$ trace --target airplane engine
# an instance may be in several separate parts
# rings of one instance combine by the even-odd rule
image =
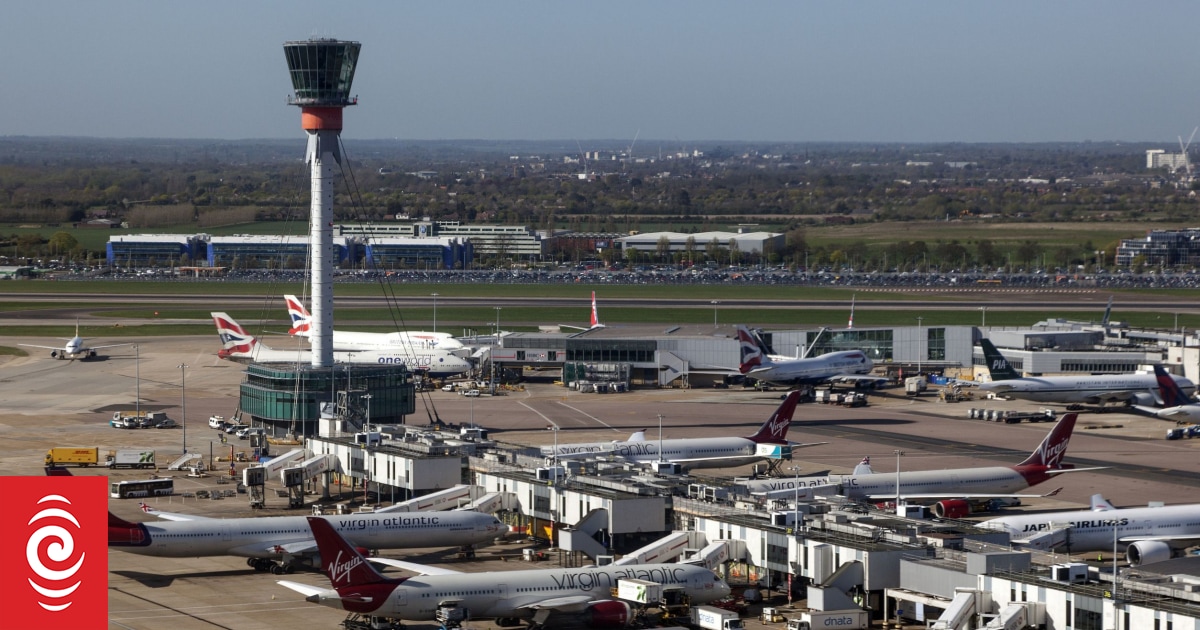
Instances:
[[[965,500],[944,500],[938,502],[933,505],[933,510],[936,517],[941,518],[961,518],[969,515],[973,512],[970,502]]]
[[[607,600],[590,605],[583,613],[583,619],[586,625],[591,628],[624,628],[629,625],[633,617],[630,606],[625,602],[613,600]]]
[[[57,351],[52,351],[50,355],[53,358],[59,358],[59,352]]]
[[[92,351],[89,351],[87,356],[91,358],[93,358],[97,357],[97,352],[94,350],[90,350]]]
[[[1127,552],[1127,557],[1131,566],[1136,567],[1147,564],[1169,560],[1173,555],[1171,547],[1167,543],[1156,541],[1139,541],[1129,545]]]
[[[1135,405],[1148,406],[1152,407],[1161,404],[1161,400],[1156,400],[1156,398],[1152,392],[1143,392],[1133,395],[1131,399],[1126,402],[1127,406]]]

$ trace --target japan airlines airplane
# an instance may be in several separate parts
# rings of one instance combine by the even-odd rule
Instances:
[[[886,383],[886,379],[868,376],[874,366],[872,360],[860,350],[832,352],[813,357],[782,360],[770,357],[764,349],[759,339],[746,326],[740,325],[736,327],[740,346],[741,362],[739,370],[745,377],[768,383],[787,386],[810,385],[838,382],[847,383],[869,384]]]
[[[322,557],[322,568],[333,588],[283,580],[277,583],[305,596],[306,601],[367,616],[370,620],[438,621],[451,628],[469,619],[494,619],[500,627],[516,626],[524,622],[533,627],[555,627],[571,624],[594,628],[624,628],[633,620],[630,605],[611,596],[620,579],[643,579],[680,589],[693,604],[703,604],[729,595],[730,587],[710,569],[690,564],[613,565],[584,568],[559,568],[469,573],[379,558],[365,558],[324,520],[313,517],[308,520]],[[370,563],[385,564],[416,572],[418,576],[389,579],[380,574]]]
[[[79,324],[77,320],[75,336],[69,339],[63,338],[66,342],[65,346],[54,347],[31,344],[17,344],[21,346],[52,350],[50,356],[55,359],[84,360],[97,357],[97,350],[107,348],[132,345],[132,343],[111,344],[91,347],[85,346],[85,339],[79,335]]]
[[[797,390],[789,393],[781,405],[773,412],[756,433],[748,437],[681,438],[658,440],[644,439],[644,432],[635,433],[628,441],[564,444],[541,448],[544,456],[559,459],[592,459],[609,458],[641,464],[653,464],[657,462],[675,463],[687,468],[734,467],[757,462],[763,459],[783,457],[786,447],[798,448],[817,444],[794,444],[785,439],[800,395]]]
[[[1008,516],[990,519],[981,523],[982,527],[1009,532],[1014,547],[1047,551],[1065,550],[1072,553],[1113,549],[1114,536],[1123,548],[1132,567],[1168,560],[1180,550],[1200,544],[1200,504],[1134,508],[1113,508],[1104,501],[1108,508]]]
[[[1006,397],[1045,403],[1074,404],[1084,403],[1101,405],[1114,402],[1134,403],[1145,406],[1154,406],[1161,398],[1159,382],[1153,374],[1085,375],[1072,376],[1021,377],[988,339],[982,338],[980,343],[992,381],[979,384],[979,390]],[[1179,376],[1171,376],[1175,383],[1188,395],[1195,393],[1195,386],[1189,379]]]
[[[1154,365],[1154,374],[1162,394],[1162,406],[1133,405],[1133,409],[1138,413],[1165,420],[1178,421],[1200,421],[1200,403],[1184,394],[1175,381],[1161,365]]]
[[[936,500],[932,508],[938,517],[955,518],[996,507],[997,500],[1047,495],[1020,495],[1015,492],[1043,483],[1061,473],[1094,470],[1098,468],[1077,469],[1062,464],[1078,414],[1070,413],[1063,416],[1032,454],[1019,464],[1009,467],[991,467],[888,473],[859,474],[753,480],[739,483],[751,493],[773,499],[810,499],[825,494],[834,494],[853,499],[876,501],[897,498],[897,478],[900,485],[900,499]]]
[[[464,349],[464,345],[450,334],[424,331],[399,331],[386,333],[357,332],[333,330],[333,347],[335,351],[385,350],[400,350],[435,349],[450,352]],[[310,338],[311,316],[298,297],[285,294],[284,298],[292,324],[289,334],[300,337]]]
[[[304,516],[286,516],[219,519],[152,511],[169,522],[133,523],[109,513],[108,538],[109,547],[136,554],[163,557],[235,556],[247,557],[247,564],[257,570],[269,570],[274,574],[291,573],[298,562],[308,562],[319,566],[318,549]],[[508,532],[509,528],[492,515],[469,511],[446,512],[365,513],[319,518],[344,535],[355,546],[370,549],[385,549],[466,546],[491,540]]]
[[[365,350],[357,352],[334,352],[334,361],[339,363],[389,365],[407,365],[412,371],[426,373],[432,377],[442,377],[460,374],[470,369],[470,364],[465,360],[446,351],[433,349],[410,350],[403,347],[387,350]],[[225,313],[213,312],[212,316],[222,343],[218,356],[223,359],[272,363],[306,363],[311,361],[311,353],[308,349],[276,350],[261,343],[234,320]]]

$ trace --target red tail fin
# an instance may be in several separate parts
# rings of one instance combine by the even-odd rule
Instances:
[[[1191,402],[1183,392],[1174,379],[1161,365],[1154,365],[1154,372],[1156,381],[1160,390],[1163,402],[1163,406],[1168,408],[1187,405]]]
[[[1061,467],[1077,417],[1077,413],[1068,413],[1060,419],[1035,451],[1025,460],[1017,466],[1043,466],[1053,469]]]
[[[340,535],[328,521],[320,517],[307,517],[316,542],[322,562],[322,569],[330,579],[332,586],[336,589],[370,584],[391,582],[377,571],[363,556]]]
[[[783,402],[767,420],[757,433],[747,438],[757,443],[786,443],[786,435],[793,417],[800,395],[800,391],[791,391]]]
[[[590,325],[593,329],[600,326],[597,310],[595,291],[592,291],[591,300],[591,310]]]
[[[109,512],[108,517],[108,546],[148,546],[151,542],[148,530],[144,525],[127,521]]]

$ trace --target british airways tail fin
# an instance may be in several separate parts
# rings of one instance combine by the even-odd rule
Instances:
[[[1190,404],[1194,401],[1189,400],[1170,374],[1165,369],[1162,365],[1154,365],[1154,372],[1156,381],[1160,390],[1164,408],[1176,407]]]
[[[980,343],[985,359],[985,363],[992,381],[1010,380],[1021,377],[1010,365],[1008,361],[999,351],[989,339],[985,338],[981,338]]]
[[[311,316],[304,306],[301,300],[296,295],[284,295],[285,302],[291,322],[291,327],[288,331],[290,335],[305,336],[310,336],[311,322]]]
[[[217,355],[222,358],[241,357],[253,357],[254,349],[257,344],[257,339],[251,335],[239,324],[224,312],[211,312],[212,316],[223,346]]]
[[[322,564],[321,570],[326,573],[335,589],[373,584],[390,582],[371,565],[356,548],[350,545],[333,527],[328,521],[320,517],[308,517],[307,519],[317,545]]]
[[[771,415],[755,434],[747,438],[757,443],[766,443],[779,444],[786,443],[786,436],[800,396],[800,392],[794,390],[789,393],[783,402]]]
[[[1061,468],[1076,421],[1077,413],[1068,413],[1061,418],[1032,454],[1017,466],[1042,466],[1052,469]]]
[[[745,325],[738,325],[736,328],[739,345],[740,356],[739,373],[746,374],[756,368],[770,365],[770,361],[767,355],[763,350],[756,336]]]

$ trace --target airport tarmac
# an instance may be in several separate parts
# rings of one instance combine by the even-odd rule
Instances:
[[[57,361],[35,348],[27,358],[0,357],[0,475],[40,475],[44,453],[53,446],[143,447],[156,449],[161,466],[183,450],[184,429],[128,431],[108,427],[113,410],[132,409],[139,388],[144,410],[162,410],[178,422],[183,420],[181,365],[186,363],[187,449],[217,456],[229,448],[205,422],[211,414],[233,415],[243,366],[215,358],[216,340],[210,336],[146,339],[137,346],[106,349],[107,357],[96,361]],[[444,422],[480,424],[497,440],[528,445],[623,439],[635,430],[646,428],[648,439],[655,439],[660,415],[665,437],[752,434],[779,402],[781,393],[734,390],[640,390],[623,394],[582,394],[544,383],[497,397],[468,398],[435,390],[428,399]],[[1037,405],[1002,401],[941,403],[931,394],[913,401],[898,393],[872,397],[870,407],[852,409],[812,404],[800,405],[788,437],[800,442],[830,442],[796,452],[803,474],[847,471],[867,455],[877,473],[894,471],[898,448],[902,470],[1012,465],[1024,458],[1051,428],[1048,423],[1010,425],[966,418],[969,408],[1034,409]],[[298,595],[275,584],[273,576],[254,572],[239,558],[159,559],[114,552],[110,554],[110,626],[121,628],[334,628],[345,615],[301,600]],[[1200,501],[1200,441],[1164,441],[1163,436],[1172,423],[1117,413],[1081,415],[1065,461],[1082,467],[1109,466],[1104,470],[1068,474],[1034,489],[1040,493],[1064,487],[1056,498],[1032,500],[1033,506],[1060,510],[1084,505],[1098,491],[1120,506],[1144,505],[1148,501],[1179,503]],[[225,516],[250,514],[243,494],[218,501],[173,498],[156,501],[161,509]],[[214,477],[190,478],[179,473],[175,480],[180,490],[232,488]],[[134,500],[111,500],[112,512],[133,520],[147,520]],[[483,561],[462,568],[528,569],[524,562]],[[86,469],[79,474],[112,474],[114,479],[136,478],[148,472]],[[255,514],[288,513],[269,491],[268,509]],[[53,341],[0,337],[0,346]],[[425,405],[419,402],[412,424],[426,424]],[[297,579],[321,584],[322,576],[307,573]],[[234,447],[247,450],[245,442],[229,438]],[[711,473],[745,474],[746,468]],[[471,628],[492,627],[472,621]]]

